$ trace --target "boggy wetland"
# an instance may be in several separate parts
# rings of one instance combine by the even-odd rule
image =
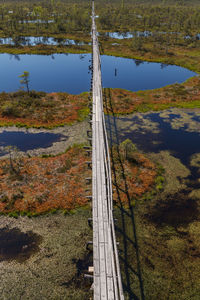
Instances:
[[[111,158],[115,225],[125,299],[165,299],[198,300],[200,293],[199,275],[200,271],[200,116],[199,38],[200,26],[194,7],[199,13],[199,6],[192,0],[195,7],[175,5],[168,0],[162,5],[156,0],[150,4],[145,0],[143,4],[117,3],[103,5],[100,1],[97,6],[102,75],[104,108]],[[89,95],[91,79],[91,54],[90,25],[90,5],[83,3],[79,5],[46,1],[26,2],[19,0],[0,5],[0,62],[2,67],[0,73],[0,259],[2,280],[0,284],[1,299],[88,299],[92,298],[91,282],[83,277],[92,263],[92,252],[84,246],[92,239],[92,231],[87,222],[92,215],[90,202],[91,184],[90,154],[83,149],[88,146]],[[20,16],[20,3],[25,3],[26,11]],[[176,27],[172,21],[173,10],[177,13]],[[29,72],[27,77],[20,77],[25,71]],[[188,22],[184,23],[179,10]],[[116,13],[121,21],[117,22]]]

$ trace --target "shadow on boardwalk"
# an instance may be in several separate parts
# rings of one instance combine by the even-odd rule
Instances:
[[[113,174],[113,184],[115,187],[118,197],[116,200],[116,214],[118,218],[118,221],[116,225],[116,230],[120,243],[119,250],[119,254],[122,276],[124,290],[126,299],[138,299],[145,300],[141,268],[139,254],[138,240],[137,238],[136,225],[134,211],[129,194],[123,163],[121,160],[119,150],[119,139],[116,121],[111,100],[110,89],[104,89],[104,105],[107,113],[106,120],[109,141],[110,145],[111,153],[112,170]],[[124,182],[124,188],[123,193],[127,199],[128,207],[125,208],[120,195],[122,190],[119,186],[116,174],[116,165],[118,169],[120,165],[120,172]],[[115,153],[115,159],[113,153],[113,146],[115,146],[117,151],[117,158]],[[116,164],[116,158],[119,162]]]

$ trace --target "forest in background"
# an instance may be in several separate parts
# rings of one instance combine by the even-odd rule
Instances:
[[[138,152],[128,139],[118,148],[112,147],[112,166],[115,173],[115,215],[118,220],[116,227],[124,289],[125,294],[132,297],[140,293],[138,282],[138,263],[135,248],[134,221],[137,226],[137,235],[142,277],[146,299],[194,299],[199,293],[198,281],[200,268],[198,262],[200,245],[199,236],[199,206],[192,193],[188,201],[185,185],[190,178],[186,178],[189,171],[178,159],[172,156],[170,152],[155,154],[149,158],[156,161],[156,167]],[[4,264],[8,277],[4,276],[1,285],[5,297],[17,296],[21,287],[24,297],[37,289],[37,297],[40,290],[46,294],[49,290],[67,293],[69,299],[88,299],[89,288],[82,279],[86,240],[90,240],[92,232],[88,230],[87,219],[91,214],[87,206],[79,211],[78,206],[86,204],[85,193],[90,191],[84,180],[86,176],[88,157],[81,146],[75,145],[64,153],[56,156],[29,157],[25,158],[15,157],[10,150],[10,160],[2,160],[0,168],[2,189],[0,205],[1,213],[18,219],[14,226],[21,228],[22,218],[18,215],[31,217],[48,212],[55,214],[60,207],[66,217],[58,214],[48,219],[54,222],[49,225],[44,217],[39,217],[35,220],[31,219],[31,227],[27,226],[29,219],[23,217],[23,231],[32,230],[40,233],[44,240],[41,245],[41,249],[35,261],[32,259],[19,269],[14,263]],[[180,65],[200,72],[200,41],[197,35],[200,31],[200,8],[199,1],[192,0],[184,1],[123,1],[96,1],[96,6],[98,29],[101,34],[99,39],[102,53]],[[46,55],[50,46],[52,53],[69,52],[70,46],[39,45],[31,47],[20,46],[19,38],[25,36],[53,36],[90,39],[91,1],[44,1],[0,0],[0,37],[12,37],[15,44],[8,47],[0,46],[0,51],[4,53],[11,51],[37,52],[42,46]],[[34,91],[26,92],[20,91],[15,93],[1,93],[1,125],[16,124],[23,126],[42,125],[57,125],[62,120],[65,125],[73,121],[80,121],[87,116],[87,93],[75,96],[63,93],[48,94]],[[189,108],[199,107],[200,84],[199,77],[195,77],[182,84],[176,84],[159,89],[136,93],[118,89],[106,89],[103,94],[107,97],[109,114],[140,112],[165,109],[170,107]],[[121,40],[109,38],[106,32],[133,32],[134,38]],[[123,189],[128,187],[127,199],[131,196],[131,202],[127,205]],[[137,36],[137,32],[150,31],[154,34]],[[1,216],[3,226],[12,224]],[[76,46],[80,52],[87,46]],[[60,240],[61,236],[67,237],[66,241]],[[117,199],[116,186],[120,192]],[[134,193],[142,193],[148,190],[143,196]],[[62,232],[54,233],[60,227]],[[52,233],[47,242],[48,233]],[[92,51],[88,45],[87,52]],[[121,208],[116,210],[119,202]],[[53,299],[54,293],[48,299]]]
[[[160,1],[156,0],[132,1],[100,1],[96,1],[96,11],[99,16],[98,21],[98,30],[115,31],[125,32],[138,30],[143,31],[171,32],[180,33],[187,35],[194,35],[200,33],[200,6],[199,1],[193,0],[186,0],[176,1],[166,0]],[[35,32],[35,34],[44,33],[48,34],[71,33],[79,31],[89,33],[91,25],[90,17],[91,9],[91,1],[71,1],[60,0],[62,1],[48,0],[43,1],[37,0],[33,1],[13,0],[6,1],[0,0],[0,32],[5,36],[12,36],[18,34],[27,34]]]

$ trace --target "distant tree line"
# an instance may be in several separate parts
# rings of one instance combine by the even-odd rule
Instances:
[[[122,0],[121,4],[115,4],[111,3],[103,6],[99,4],[98,7],[99,21],[98,28],[111,31],[112,30],[126,32],[124,31],[136,30],[147,31],[178,32],[183,32],[187,34],[200,33],[200,5],[193,5],[193,1],[190,1],[191,6],[180,5],[175,0],[174,4],[169,5],[164,1],[160,1],[159,0],[160,4],[152,4],[159,1],[146,1],[134,4],[134,2],[131,4],[129,3],[125,4]]]
[[[87,3],[79,5],[77,3],[69,4],[62,1],[47,0],[45,1],[17,1],[13,0],[8,2],[0,1],[0,32],[2,36],[11,36],[19,34],[23,35],[34,34],[48,34],[71,33],[79,31],[84,32],[90,32],[91,24],[90,18],[91,10],[91,6]]]
[[[99,16],[98,21],[98,30],[103,31],[117,31],[122,32],[133,31],[150,31],[156,33],[172,33],[195,37],[200,31],[200,5],[199,0],[179,0],[175,1],[169,0],[114,0],[111,1],[99,0],[95,2],[96,4],[96,12]],[[54,0],[7,0],[9,1],[0,0],[0,36],[30,35],[33,34],[40,35],[45,34],[45,35],[69,33],[73,33],[80,32],[89,34],[91,26],[91,1],[81,0],[62,0],[58,1]],[[171,35],[167,39],[171,40]]]

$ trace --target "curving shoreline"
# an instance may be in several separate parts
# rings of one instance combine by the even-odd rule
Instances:
[[[69,126],[66,125],[62,127],[58,127],[53,129],[44,129],[28,128],[30,129],[15,127],[17,126],[7,127],[0,127],[0,135],[3,131],[14,132],[19,132],[36,134],[39,133],[46,133],[57,134],[61,135],[60,139],[52,144],[52,145],[46,148],[41,147],[36,149],[24,151],[20,151],[20,150],[17,151],[20,156],[26,156],[24,157],[30,156],[55,155],[57,155],[66,151],[66,149],[75,144],[83,144],[87,142],[87,130],[89,130],[89,126],[87,121],[82,121],[84,122],[74,124]],[[0,159],[4,159],[10,157],[8,156],[10,155],[7,154],[0,156]],[[4,146],[0,146],[0,151],[4,151]]]
[[[101,50],[101,54],[113,56],[143,60],[150,62],[157,62],[184,67],[190,70],[195,72],[200,73],[200,54],[199,48],[192,48],[173,46],[168,53],[162,50],[160,52],[156,52],[155,49],[160,48],[160,44],[156,45],[154,41],[154,48],[148,41],[145,45],[145,50],[137,50],[133,49],[132,44],[132,39],[128,40],[127,39],[121,40],[113,38],[109,38],[105,39],[100,37]],[[4,45],[0,45],[0,53],[19,54],[38,54],[49,55],[57,53],[69,53],[82,54],[91,52],[91,45],[49,45],[42,44],[34,46],[22,46]],[[90,37],[81,38],[81,36],[71,35],[66,35],[65,38],[81,39],[84,42],[88,42]]]

